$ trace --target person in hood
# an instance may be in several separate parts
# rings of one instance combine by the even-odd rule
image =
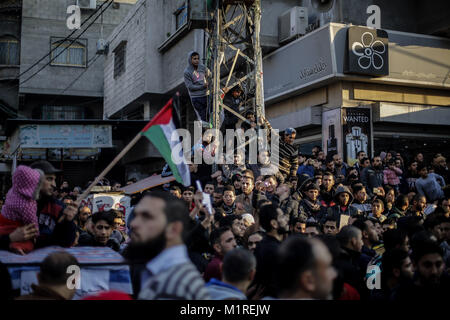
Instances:
[[[326,217],[333,217],[337,222],[337,228],[340,229],[340,225],[341,215],[346,215],[350,217],[354,217],[360,215],[357,209],[351,206],[353,200],[353,196],[348,187],[341,185],[337,187],[334,197],[334,201],[336,205],[328,208],[327,212],[328,213],[321,218],[321,225],[326,221]]]
[[[2,209],[2,216],[0,222],[0,231],[2,234],[12,232],[18,227],[29,224],[33,224],[39,231],[38,219],[36,214],[40,188],[44,177],[43,171],[20,165],[15,171],[12,179],[13,185],[7,194],[5,203]],[[10,249],[24,253],[28,253],[34,249],[34,242],[30,240],[23,242],[10,243]]]
[[[200,64],[200,57],[197,52],[191,51],[188,55],[188,65],[184,71],[184,81],[189,93],[190,98],[195,111],[197,115],[198,120],[206,122],[207,120],[207,89],[208,85],[207,78],[209,74],[208,69],[204,65]]]
[[[256,272],[256,259],[250,250],[237,248],[232,250],[226,254],[223,260],[222,271],[222,281],[212,278],[206,285],[212,300],[246,300],[247,298],[245,294],[249,286],[253,280]]]

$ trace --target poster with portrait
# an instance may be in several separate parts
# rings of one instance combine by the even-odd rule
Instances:
[[[357,160],[357,155],[359,151],[364,151],[371,159],[372,155],[372,148],[373,142],[371,116],[371,111],[370,107],[356,107],[354,108],[342,108],[342,116],[344,157],[344,161],[353,166]]]
[[[322,112],[322,150],[324,150],[326,156],[336,154],[343,156],[342,134],[341,115],[341,108],[340,107],[329,110]]]

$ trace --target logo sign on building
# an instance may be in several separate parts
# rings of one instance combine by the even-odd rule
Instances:
[[[388,52],[389,44],[388,35],[386,31],[382,30],[356,26],[348,27],[348,43],[347,58],[345,72],[365,75],[378,76],[385,76],[389,75],[389,56]]]
[[[112,131],[110,125],[22,125],[20,128],[20,146],[23,148],[105,148],[112,147]]]
[[[371,108],[342,108],[342,119],[344,147],[344,161],[353,166],[357,160],[357,155],[359,151],[364,151],[370,159],[372,156],[372,139]]]
[[[327,156],[331,156],[334,154],[338,154],[342,156],[343,147],[342,140],[341,110],[341,108],[339,107],[334,109],[325,111],[322,114],[322,148]]]

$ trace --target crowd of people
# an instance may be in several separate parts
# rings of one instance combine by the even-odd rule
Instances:
[[[184,186],[177,183],[166,184],[151,191],[131,195],[131,213],[110,209],[91,214],[93,209],[79,204],[77,198],[83,190],[79,187],[70,188],[66,180],[57,188],[56,181],[60,172],[46,161],[18,166],[13,176],[13,185],[1,207],[0,224],[0,249],[26,254],[33,250],[51,245],[66,247],[81,246],[104,246],[119,252],[129,262],[134,299],[276,299],[395,300],[443,299],[450,288],[450,187],[445,185],[450,179],[450,173],[443,155],[437,154],[428,163],[420,152],[408,161],[395,151],[382,152],[369,159],[365,152],[360,151],[356,163],[351,167],[337,154],[325,156],[320,147],[314,147],[311,155],[298,153],[293,144],[296,134],[295,129],[289,128],[284,131],[279,147],[279,167],[269,164],[269,151],[260,152],[258,164],[250,164],[243,159],[242,154],[236,153],[233,164],[223,164],[215,171],[207,164],[189,164],[192,186]],[[42,269],[38,285],[33,285],[33,293],[20,299],[45,298],[70,299],[74,294],[62,285],[67,279],[64,268],[75,262],[71,257],[55,253],[47,258],[52,264],[53,283]],[[205,138],[196,152],[206,153],[211,139]],[[120,193],[121,183],[104,181],[112,190]],[[204,192],[196,188],[196,181],[200,181]],[[206,205],[205,197],[210,197],[212,208]]]

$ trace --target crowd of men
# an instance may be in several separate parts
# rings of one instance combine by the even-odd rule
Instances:
[[[78,187],[71,189],[66,181],[57,189],[56,182],[59,172],[47,161],[34,162],[30,167],[41,171],[46,175],[39,188],[40,195],[37,205],[39,232],[34,224],[22,226],[9,233],[0,233],[0,250],[16,248],[10,244],[32,240],[36,249],[55,244],[63,247],[84,246],[107,246],[120,253],[129,262],[134,299],[293,299],[379,300],[404,300],[443,299],[450,290],[450,189],[446,184],[450,179],[450,173],[443,156],[439,153],[426,162],[421,152],[407,162],[400,154],[393,151],[376,155],[370,160],[364,152],[358,152],[358,161],[351,167],[337,154],[326,157],[319,147],[313,148],[311,155],[299,154],[293,145],[296,134],[295,129],[286,129],[279,146],[280,162],[275,168],[268,163],[268,151],[260,153],[258,164],[248,164],[237,153],[234,164],[222,164],[215,173],[208,164],[189,164],[192,185],[185,187],[177,183],[167,184],[151,191],[133,195],[131,215],[117,210],[107,210],[92,214],[89,207],[79,205],[76,199],[83,189]],[[56,252],[48,257],[41,269],[38,285],[33,285],[33,293],[19,299],[71,299],[74,293],[64,286],[67,280],[66,267],[75,263],[72,257]],[[8,272],[2,272],[2,296],[13,297],[6,284]],[[120,182],[106,182],[114,190],[120,190]],[[204,139],[199,150],[206,153],[209,141]],[[211,197],[212,211],[205,204],[204,197]],[[201,181],[204,193],[194,187],[196,180]]]

